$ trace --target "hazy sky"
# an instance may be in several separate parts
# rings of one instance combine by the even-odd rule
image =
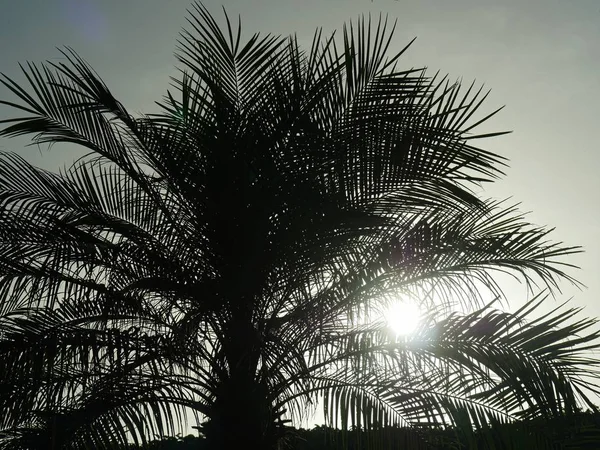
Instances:
[[[598,106],[600,102],[600,1],[596,0],[398,0],[242,0],[204,2],[214,14],[219,14],[222,3],[233,17],[240,13],[246,32],[260,31],[281,34],[296,32],[301,41],[310,39],[316,26],[330,31],[365,12],[383,13],[399,20],[395,48],[400,48],[417,35],[417,40],[404,59],[406,67],[424,66],[450,74],[451,81],[461,76],[467,84],[475,79],[493,90],[486,105],[489,110],[505,104],[506,108],[489,123],[496,130],[514,130],[513,134],[486,142],[484,146],[510,158],[511,166],[505,179],[487,190],[489,195],[500,198],[511,196],[522,203],[533,223],[557,227],[553,237],[569,244],[585,246],[586,253],[569,259],[583,268],[577,275],[589,288],[581,293],[565,285],[565,298],[575,295],[576,304],[585,305],[590,315],[600,316],[600,285],[598,273],[600,266],[600,178],[597,173],[600,167]],[[55,47],[69,45],[87,59],[131,112],[148,111],[166,90],[175,61],[172,55],[178,33],[185,22],[185,11],[191,0],[0,0],[0,71],[13,75],[18,75],[18,62],[60,58]],[[54,168],[71,156],[55,147],[41,158],[35,148],[23,149],[21,142],[1,140],[0,148],[21,152],[37,164]]]

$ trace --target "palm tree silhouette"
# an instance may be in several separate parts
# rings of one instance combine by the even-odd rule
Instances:
[[[0,154],[0,410],[1,448],[102,448],[179,432],[188,419],[203,425],[207,448],[277,448],[291,431],[286,420],[299,420],[321,397],[330,424],[378,429],[393,424],[414,427],[416,440],[429,428],[450,424],[468,427],[567,413],[588,402],[589,367],[597,363],[583,352],[597,345],[592,319],[572,320],[576,310],[563,309],[544,316],[535,313],[544,293],[513,315],[497,311],[486,300],[503,296],[493,271],[506,272],[554,291],[561,280],[576,282],[562,270],[561,258],[579,250],[547,241],[547,230],[530,226],[514,207],[480,198],[472,189],[503,174],[504,158],[474,145],[477,139],[503,134],[474,134],[476,127],[494,114],[475,118],[485,94],[427,76],[423,70],[399,70],[396,65],[404,50],[389,56],[394,27],[385,20],[362,19],[344,28],[341,41],[316,33],[311,49],[301,50],[295,37],[253,36],[243,42],[240,28],[228,20],[222,28],[203,6],[195,3],[177,49],[182,73],[162,102],[162,113],[136,118],[129,114],[96,74],[73,50],[62,51],[68,61],[22,67],[29,86],[25,88],[5,75],[1,81],[17,100],[0,102],[19,113],[3,122],[2,137],[30,135],[36,144],[72,143],[89,153],[59,173],[40,170],[13,153]],[[377,315],[367,322],[358,318],[399,297],[415,299],[428,313],[414,334],[396,338]]]

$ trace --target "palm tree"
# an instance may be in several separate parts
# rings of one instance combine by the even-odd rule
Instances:
[[[177,49],[181,75],[160,105],[162,113],[135,118],[117,101],[95,72],[73,50],[63,50],[66,62],[22,66],[27,88],[4,75],[1,82],[17,99],[0,103],[19,112],[3,122],[2,137],[29,135],[38,144],[74,143],[88,154],[58,173],[41,170],[13,153],[0,154],[0,410],[1,448],[38,449],[102,448],[179,432],[189,420],[202,421],[208,448],[277,448],[291,431],[285,420],[298,421],[321,397],[331,424],[378,429],[395,423],[419,430],[451,424],[469,427],[567,413],[586,403],[595,361],[584,352],[597,346],[591,319],[575,320],[571,309],[531,316],[544,294],[513,315],[496,310],[487,301],[504,296],[495,273],[509,273],[532,286],[555,292],[561,280],[575,282],[563,269],[562,257],[579,250],[547,241],[548,230],[529,225],[514,207],[480,198],[474,189],[502,175],[503,157],[474,146],[475,140],[503,133],[474,134],[476,127],[494,114],[475,118],[485,95],[413,69],[400,71],[396,65],[404,50],[389,56],[394,27],[385,20],[362,19],[344,28],[341,41],[316,33],[310,50],[301,50],[295,38],[254,35],[242,43],[240,26],[219,25],[204,7],[195,3]],[[406,338],[394,336],[373,311],[398,298],[412,298],[430,313],[417,332]]]

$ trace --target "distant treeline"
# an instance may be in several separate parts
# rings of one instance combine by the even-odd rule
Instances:
[[[431,429],[418,431],[404,428],[388,428],[374,432],[355,429],[346,432],[323,426],[318,426],[310,430],[304,429],[290,429],[288,445],[284,447],[290,450],[351,450],[390,449],[425,450],[502,449],[510,442],[513,447],[516,443],[521,448],[534,450],[553,449],[600,449],[600,413],[586,412],[547,420],[525,421],[502,425],[481,431],[468,433],[458,429],[436,430]],[[172,437],[153,441],[145,446],[130,445],[127,450],[212,450],[205,446],[203,438],[190,435],[183,437]]]

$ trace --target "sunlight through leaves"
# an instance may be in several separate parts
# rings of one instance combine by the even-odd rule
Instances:
[[[392,304],[385,312],[384,318],[386,321],[389,328],[394,332],[396,336],[406,336],[415,332],[421,319],[421,312],[418,306],[413,302],[401,300]]]

